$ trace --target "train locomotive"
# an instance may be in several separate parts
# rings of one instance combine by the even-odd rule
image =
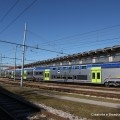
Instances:
[[[112,86],[110,85],[116,86],[120,86],[120,62],[113,62],[111,63],[102,63],[81,65],[77,65],[59,66],[38,67],[32,68],[24,68],[24,70],[23,79],[26,80],[44,81],[64,82],[84,83],[86,83],[91,84],[89,83],[96,84],[103,84],[106,86]],[[17,70],[4,71],[3,70],[1,75],[4,75],[4,77],[7,77],[12,78],[16,77],[16,79],[20,79],[21,77],[21,69],[15,69]],[[5,74],[9,74],[8,76],[5,76]],[[2,73],[5,72],[7,73]],[[14,73],[15,71],[15,75]]]

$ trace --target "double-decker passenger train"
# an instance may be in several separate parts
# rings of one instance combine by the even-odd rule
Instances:
[[[26,80],[48,81],[63,82],[69,82],[80,83],[84,83],[103,84],[106,86],[114,85],[115,86],[120,86],[120,62],[114,62],[110,63],[100,63],[92,64],[76,65],[58,66],[41,67],[29,68],[24,68],[24,70],[23,79]],[[1,75],[2,77],[6,77],[20,79],[21,77],[21,69],[15,69],[17,70],[12,70],[2,71]],[[15,71],[15,75],[14,73]]]

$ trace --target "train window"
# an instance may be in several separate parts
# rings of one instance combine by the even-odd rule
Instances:
[[[76,76],[73,76],[74,79],[76,79]]]
[[[63,79],[66,79],[66,76],[63,76]]]
[[[100,73],[97,73],[97,79],[100,79]]]
[[[73,68],[78,69],[79,69],[79,66],[76,66]]]
[[[52,75],[52,79],[55,79],[55,77],[56,76]]]
[[[68,67],[63,67],[63,71],[64,70]]]
[[[49,77],[49,73],[48,72],[47,77]]]
[[[68,79],[72,79],[72,77],[70,76],[68,76]]]
[[[92,79],[95,79],[95,73],[92,73]]]
[[[77,75],[77,80],[87,80],[87,75]]]
[[[72,68],[73,67],[69,66],[68,69],[71,70]]]
[[[56,70],[56,68],[52,68],[52,70]]]
[[[31,71],[30,73],[29,71],[29,75],[32,75]]]
[[[46,78],[46,74],[45,72],[45,76]]]
[[[40,75],[43,75],[43,72],[39,72]]]
[[[60,70],[60,67],[58,67],[58,70]]]
[[[57,78],[60,79],[60,75],[58,75]]]
[[[86,65],[82,66],[81,65],[81,69],[86,69]]]
[[[53,79],[54,78],[52,74],[51,78]]]

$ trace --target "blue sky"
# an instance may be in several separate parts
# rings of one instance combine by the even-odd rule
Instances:
[[[11,24],[10,23],[24,10],[35,0],[0,0],[0,40],[12,42],[22,44],[23,40],[24,26],[26,21],[27,25],[27,34],[26,45],[42,48],[48,50],[52,50],[58,52],[62,52],[67,54],[71,54],[78,53],[91,50],[95,50],[101,48],[102,48],[120,44],[120,13],[119,15],[120,7],[120,0],[38,0],[27,10],[17,19]],[[35,49],[30,48],[26,48],[25,55],[25,63],[29,63],[40,60],[44,60],[53,58],[66,55],[62,54]],[[0,51],[3,57],[9,57],[7,58],[3,58],[2,61],[3,64],[7,64],[14,65],[14,59],[8,59],[10,58],[14,58],[15,45],[8,44],[0,42]],[[19,45],[17,48],[17,58],[20,59],[22,58],[22,49]],[[12,10],[8,12],[15,3],[17,3]],[[17,60],[17,64],[21,64],[21,60]],[[6,28],[7,24],[10,26]]]

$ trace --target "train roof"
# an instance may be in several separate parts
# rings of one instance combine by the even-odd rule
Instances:
[[[41,67],[35,67],[34,70],[41,70],[50,69],[50,67],[47,67],[43,66]]]
[[[43,67],[37,67],[33,70],[39,70],[50,69],[54,69],[54,71],[56,67],[56,69],[59,68],[57,69],[62,68],[69,68],[70,67],[74,69],[76,66],[79,66],[79,69],[84,69],[94,67],[108,68],[116,68],[120,67],[120,62],[111,62],[107,63],[95,63],[85,64],[81,64],[69,65],[57,66]]]
[[[33,70],[35,68],[24,68],[24,70]]]

